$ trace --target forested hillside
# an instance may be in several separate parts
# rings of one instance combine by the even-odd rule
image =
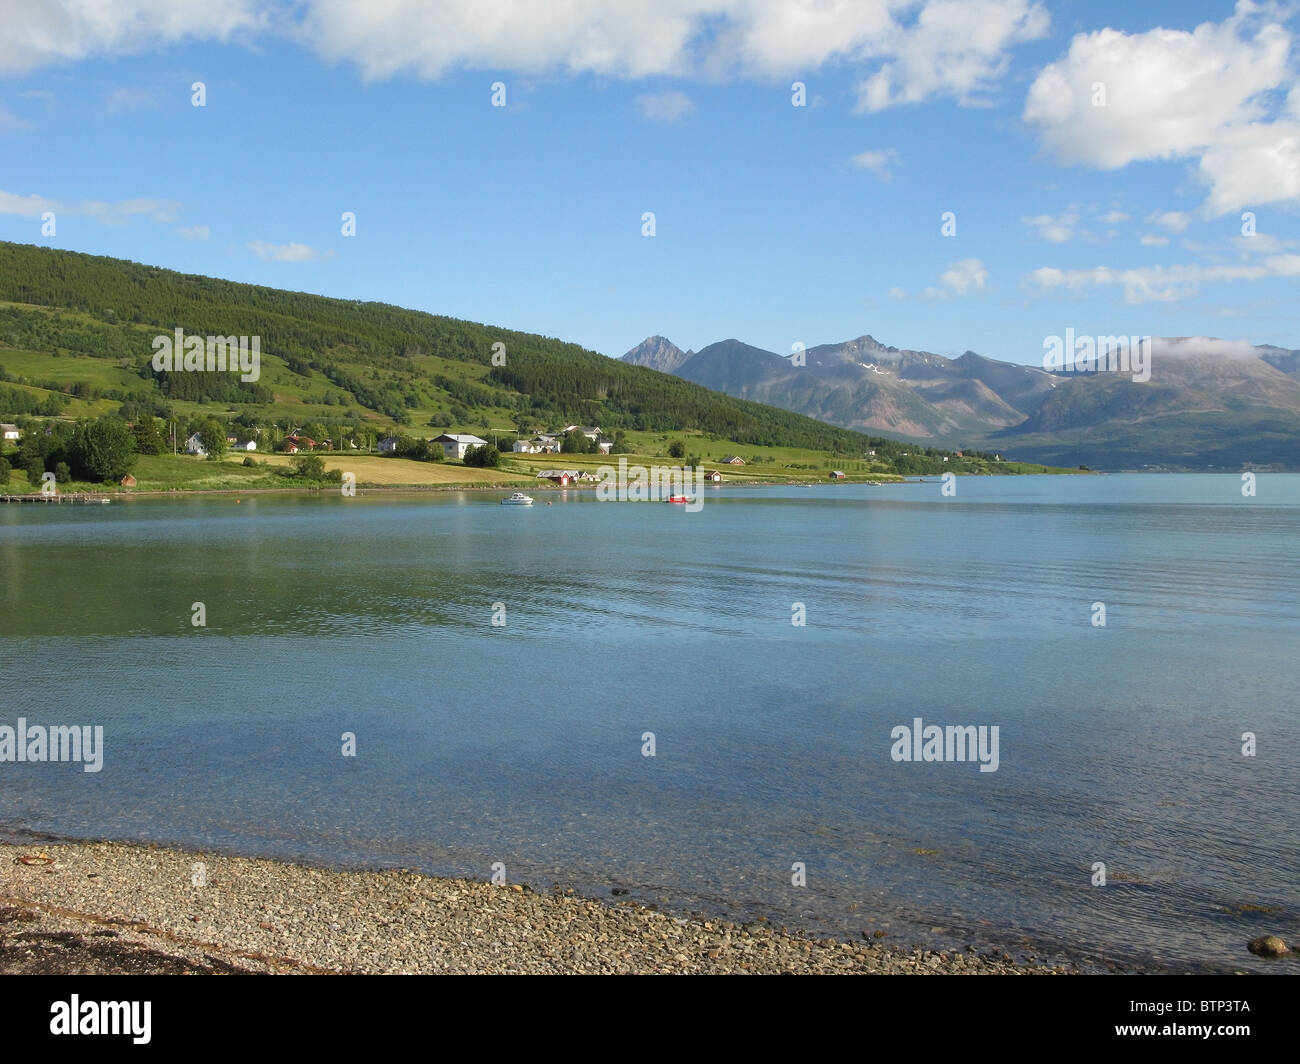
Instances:
[[[849,453],[892,444],[784,411],[722,395],[685,381],[617,361],[560,340],[378,304],[335,299],[177,273],[133,262],[0,242],[0,368],[8,385],[0,385],[0,412],[7,414],[55,413],[67,406],[66,397],[110,400],[166,417],[175,404],[221,404],[233,415],[256,409],[293,418],[330,415],[403,425],[474,423],[486,411],[511,413],[525,427],[577,422],[613,429],[696,431],[748,444],[794,446]],[[257,382],[244,383],[229,373],[155,373],[150,364],[152,337],[178,328],[191,335],[260,336],[264,372]],[[494,344],[504,345],[504,365],[493,365]]]

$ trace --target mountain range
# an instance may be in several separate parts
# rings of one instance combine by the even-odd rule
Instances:
[[[885,345],[867,334],[852,340],[817,346],[787,357],[728,338],[695,352],[682,350],[662,336],[652,336],[623,356],[623,361],[664,372],[733,396],[762,402],[860,432],[883,433],[930,445],[1000,451],[1009,458],[1059,465],[1085,464],[1098,469],[1160,468],[1193,470],[1257,468],[1300,469],[1300,351],[1203,337],[1155,338],[1150,342],[1148,380],[1125,371],[1063,372],[988,358],[969,350],[957,358]]]

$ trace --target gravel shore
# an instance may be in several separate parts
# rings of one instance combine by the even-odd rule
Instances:
[[[999,952],[903,950],[871,940],[812,939],[757,923],[679,918],[624,901],[607,903],[564,893],[537,894],[525,886],[436,878],[403,871],[335,871],[269,861],[108,843],[0,845],[0,973],[393,973],[1070,974],[1065,968],[1016,964]]]

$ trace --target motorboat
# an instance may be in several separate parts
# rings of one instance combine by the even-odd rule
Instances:
[[[501,500],[501,505],[514,505],[531,506],[534,502],[533,498],[521,492],[515,492],[510,497]]]

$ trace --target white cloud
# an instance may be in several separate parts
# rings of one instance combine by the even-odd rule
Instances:
[[[46,211],[57,210],[58,206],[55,202],[36,195],[21,196],[14,194],[0,191],[0,214],[7,214],[31,217],[38,217]]]
[[[1250,343],[1243,341],[1230,341],[1217,338],[1198,336],[1182,337],[1153,337],[1151,345],[1152,356],[1163,358],[1198,357],[1208,356],[1222,360],[1243,360],[1259,358],[1260,352]]]
[[[262,26],[268,20],[258,9],[269,6],[259,0],[206,0],[202,3],[179,4],[169,0],[81,0],[0,0],[0,73],[21,74],[48,64],[100,55],[128,55],[187,38],[226,39],[237,31]]]
[[[1176,211],[1152,212],[1147,219],[1149,223],[1159,226],[1171,233],[1178,234],[1183,232],[1187,229],[1190,219],[1186,213]]]
[[[973,104],[1005,74],[1012,46],[1044,36],[1050,19],[1037,0],[573,0],[548,5],[529,0],[301,0],[293,4],[261,0],[207,0],[202,4],[155,0],[0,0],[0,73],[22,73],[48,64],[100,55],[132,55],[185,39],[217,39],[275,32],[306,44],[327,60],[353,62],[368,80],[403,74],[432,79],[461,68],[528,75],[541,72],[586,73],[615,77],[694,76],[709,78],[804,76],[832,62],[853,62],[867,67],[858,91],[860,108],[869,111],[944,95]]]
[[[1300,121],[1280,121],[1269,123],[1255,123],[1225,131],[1216,144],[1206,151],[1200,161],[1201,173],[1211,186],[1211,195],[1207,207],[1211,214],[1219,215],[1254,205],[1285,201],[1300,202]]]
[[[1300,121],[1293,107],[1288,119],[1278,103],[1279,91],[1290,90],[1288,106],[1296,104],[1296,68],[1290,56],[1291,35],[1273,18],[1276,8],[1241,0],[1234,14],[1221,23],[1206,22],[1190,32],[1159,28],[1135,35],[1108,28],[1075,36],[1066,56],[1042,69],[1028,92],[1023,119],[1038,128],[1044,146],[1064,163],[1079,163],[1102,169],[1117,169],[1139,160],[1197,159],[1201,177],[1209,187],[1206,211],[1216,216],[1246,205],[1300,199]],[[1097,85],[1104,87],[1104,105],[1095,105]]]
[[[197,225],[190,227],[182,227],[175,230],[177,234],[188,240],[206,240],[210,238],[210,228],[206,225]]]
[[[892,298],[898,300],[904,299],[906,295],[905,290],[900,287],[891,287],[888,294]]]
[[[898,153],[892,148],[864,151],[852,157],[850,161],[856,168],[868,170],[874,173],[883,181],[887,182],[891,180],[892,176],[889,168],[898,162]]]
[[[965,104],[980,102],[977,97],[1004,73],[1009,62],[1008,51],[1013,45],[1045,36],[1050,20],[1044,8],[1030,0],[930,0],[909,26],[891,25],[874,44],[873,55],[888,57],[879,70],[858,85],[860,110],[877,111],[898,103],[917,103],[936,95],[953,96]]]
[[[685,93],[678,91],[666,91],[658,94],[639,95],[636,99],[636,104],[642,116],[649,120],[666,124],[672,124],[693,113],[696,109],[694,104]]]
[[[1035,229],[1041,238],[1053,243],[1067,243],[1075,234],[1075,228],[1079,220],[1078,214],[1070,212],[1055,216],[1044,214],[1020,219],[1023,223]]]
[[[248,247],[263,261],[296,262],[323,261],[333,259],[336,253],[332,250],[320,251],[304,244],[294,243],[279,245],[259,241],[249,243]]]
[[[89,216],[107,225],[123,225],[135,216],[147,216],[156,221],[166,222],[173,221],[181,205],[174,201],[158,199],[137,199],[112,203],[98,201],[64,204],[36,195],[21,196],[0,191],[0,213],[36,217],[47,211],[53,211],[57,214]]]
[[[1300,277],[1300,254],[1272,255],[1257,265],[1209,265],[1191,264],[1118,269],[1102,266],[1084,270],[1064,270],[1045,266],[1031,273],[1026,283],[1043,291],[1062,289],[1073,291],[1104,287],[1123,287],[1125,303],[1174,302],[1195,294],[1201,284],[1241,281],[1250,281],[1279,277]]]
[[[113,203],[93,201],[62,208],[65,212],[88,215],[107,225],[124,225],[134,216],[145,216],[160,222],[170,222],[175,220],[181,205],[175,201],[156,199],[135,199]]]
[[[1140,239],[1141,245],[1151,247],[1163,247],[1169,245],[1169,238],[1163,236],[1152,234],[1144,234]]]
[[[971,258],[952,264],[939,280],[946,288],[959,295],[964,295],[971,291],[983,291],[988,274],[987,270],[980,260]]]
[[[1109,225],[1113,225],[1128,221],[1130,220],[1130,216],[1122,211],[1112,210],[1104,216],[1102,220]]]
[[[1298,241],[1294,239],[1282,238],[1266,233],[1257,233],[1252,236],[1238,236],[1233,238],[1231,242],[1234,247],[1244,255],[1273,255],[1297,246]]]

